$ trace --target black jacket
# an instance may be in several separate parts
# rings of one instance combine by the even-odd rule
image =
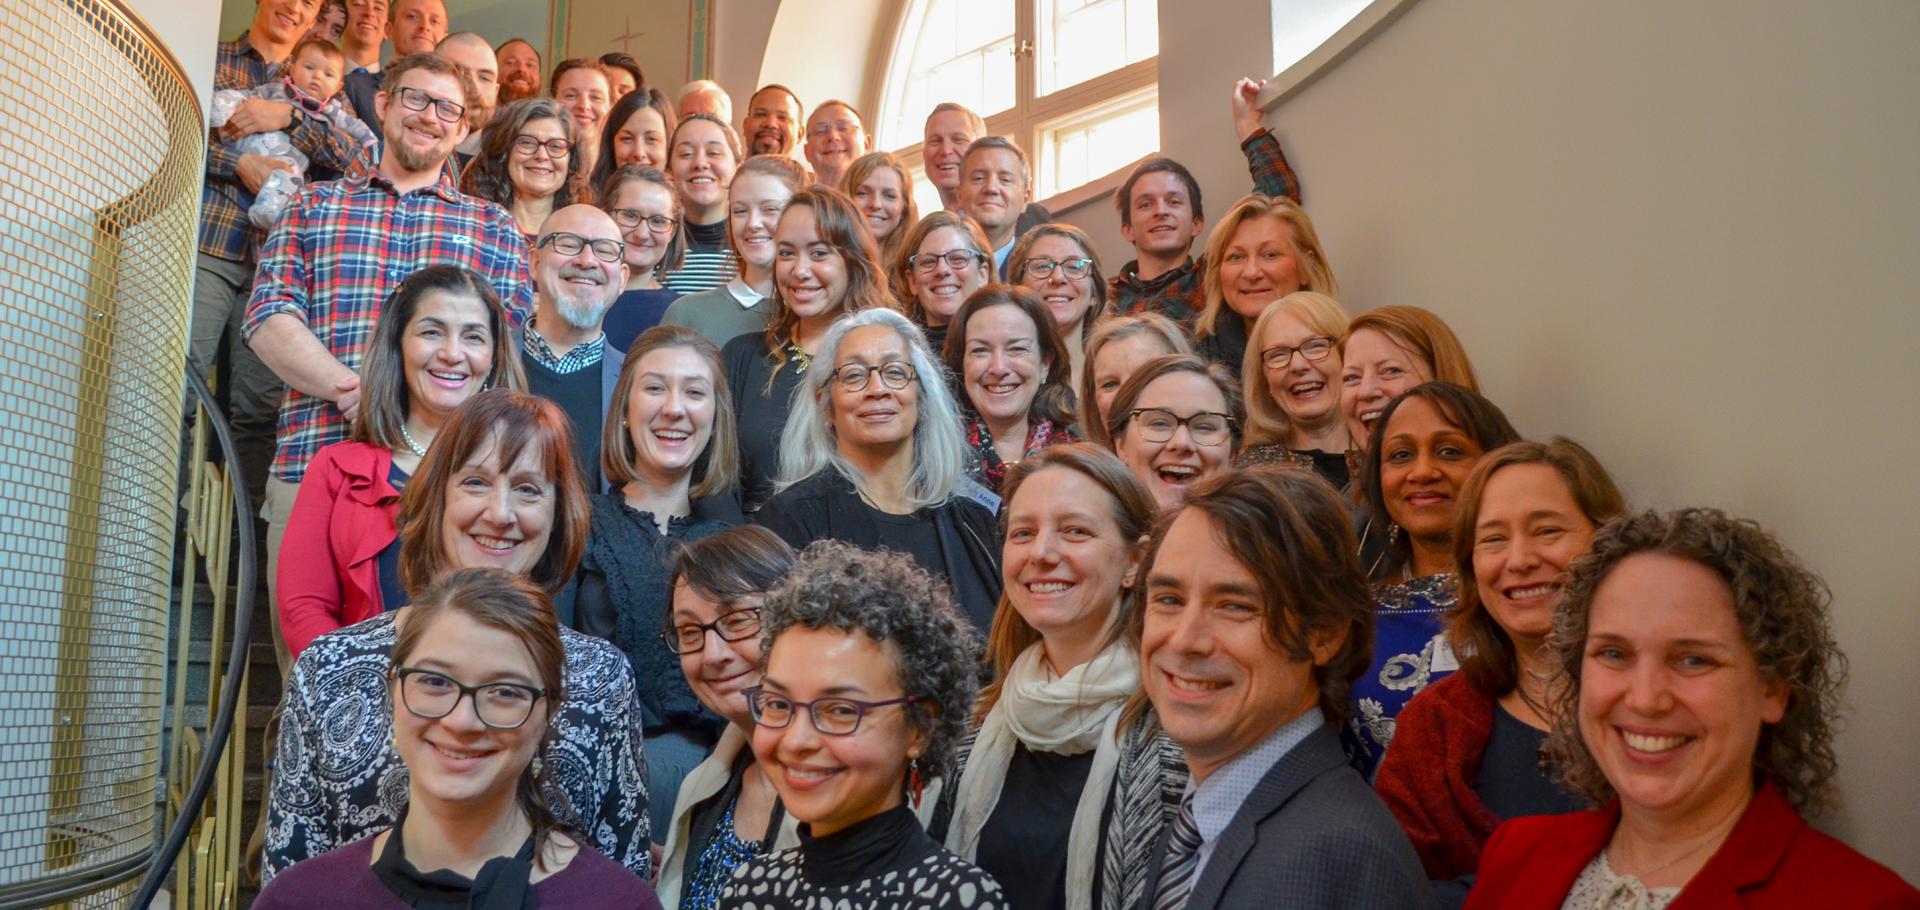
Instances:
[[[944,568],[959,607],[982,632],[990,627],[1002,590],[999,561],[1000,541],[996,518],[988,508],[973,500],[956,494],[944,503],[917,511],[913,517],[932,524],[945,566],[923,567],[937,574]],[[751,519],[773,531],[798,550],[816,540],[831,539],[870,549],[888,545],[883,514],[864,503],[852,483],[830,467],[774,496]]]

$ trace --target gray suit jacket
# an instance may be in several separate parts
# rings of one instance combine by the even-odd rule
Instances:
[[[1258,784],[1214,846],[1187,903],[1187,910],[1262,908],[1286,910],[1433,908],[1434,901],[1423,867],[1395,819],[1351,766],[1332,728],[1324,724],[1280,759]],[[1151,910],[1172,826],[1157,847],[1140,910]]]

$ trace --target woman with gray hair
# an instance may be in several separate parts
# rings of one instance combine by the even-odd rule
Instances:
[[[930,812],[965,727],[976,687],[980,636],[954,608],[948,588],[902,553],[868,551],[837,542],[816,542],[800,555],[787,579],[767,596],[760,616],[764,674],[759,685],[745,690],[751,721],[753,754],[778,792],[784,809],[801,822],[797,848],[751,859],[733,875],[717,906],[766,910],[856,905],[874,910],[1000,908],[1008,906],[992,876],[944,850],[926,833],[915,811]]]
[[[830,326],[795,393],[780,443],[780,472],[774,496],[754,518],[799,549],[816,540],[834,539],[869,548],[885,546],[908,553],[925,570],[949,579],[961,608],[981,627],[990,624],[1001,590],[993,496],[966,479],[967,459],[957,404],[920,331],[897,311],[875,308],[845,316]]]

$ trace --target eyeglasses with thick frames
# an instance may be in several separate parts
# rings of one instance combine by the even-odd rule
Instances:
[[[742,608],[724,613],[712,622],[680,624],[660,633],[660,637],[670,651],[676,654],[696,653],[705,649],[707,633],[711,631],[725,642],[737,642],[756,636],[761,631],[761,611],[757,608]]]
[[[1272,370],[1282,370],[1288,366],[1294,354],[1298,353],[1309,362],[1318,362],[1323,360],[1332,352],[1336,340],[1329,336],[1316,336],[1305,341],[1297,347],[1275,346],[1264,349],[1261,353],[1261,359],[1265,367]]]
[[[526,157],[532,157],[542,148],[546,149],[550,158],[560,160],[567,158],[573,147],[573,143],[559,138],[544,140],[530,134],[522,134],[515,137],[512,143],[512,150]]]
[[[1186,426],[1194,444],[1210,446],[1221,444],[1228,439],[1234,419],[1228,415],[1207,411],[1200,411],[1186,417],[1180,417],[1168,410],[1157,408],[1135,408],[1129,414],[1144,439],[1151,442],[1168,442],[1180,426]]]
[[[764,687],[757,686],[742,690],[748,700],[751,716],[756,725],[772,729],[783,729],[789,726],[798,710],[806,710],[816,731],[824,735],[845,736],[856,732],[866,712],[891,705],[916,703],[921,700],[917,695],[873,702],[837,697],[817,699],[811,702],[800,702],[779,694],[766,691]]]
[[[951,270],[960,271],[977,264],[984,264],[987,259],[985,254],[973,249],[955,249],[940,253],[919,253],[912,256],[908,260],[910,267],[921,273],[930,274],[936,271],[940,262],[944,260]]]
[[[666,234],[676,225],[673,217],[659,214],[649,215],[634,209],[612,209],[609,214],[621,229],[630,231],[635,229],[644,223],[650,232],[657,234]]]
[[[877,373],[883,386],[895,390],[903,390],[916,379],[917,373],[910,364],[900,361],[892,361],[879,365],[852,363],[845,364],[835,369],[830,378],[840,389],[851,392],[858,392],[867,388],[873,375]]]
[[[498,682],[472,686],[466,685],[444,674],[420,668],[403,667],[395,670],[404,707],[415,716],[430,720],[444,718],[453,712],[463,698],[471,698],[476,718],[485,726],[495,729],[517,729],[527,722],[536,703],[547,695],[544,689],[513,683]]]
[[[420,89],[409,87],[400,87],[398,93],[400,102],[406,109],[414,111],[425,111],[431,106],[436,117],[445,123],[458,123],[467,111],[465,106],[447,99],[438,98]]]
[[[1044,279],[1050,276],[1056,268],[1060,269],[1067,278],[1076,280],[1086,278],[1090,273],[1093,261],[1091,258],[1082,258],[1062,260],[1056,260],[1048,258],[1030,258],[1025,261],[1025,274]]]
[[[604,262],[613,263],[622,261],[625,246],[622,242],[610,239],[590,239],[568,232],[553,232],[540,237],[535,248],[552,246],[554,250],[564,256],[576,256],[584,249],[591,248],[594,257]]]

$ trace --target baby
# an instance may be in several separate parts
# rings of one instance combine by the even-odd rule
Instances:
[[[212,122],[215,127],[223,126],[243,101],[253,98],[293,104],[301,109],[306,117],[318,119],[351,138],[355,147],[363,149],[377,140],[369,128],[359,119],[341,93],[346,59],[336,46],[321,39],[310,37],[300,42],[293,50],[284,78],[264,83],[250,90],[222,90],[215,93],[212,104]],[[301,182],[308,162],[305,156],[292,145],[286,133],[277,131],[252,134],[231,143],[238,152],[276,158],[288,163],[293,170],[274,170],[262,185],[248,214],[251,222],[262,229],[271,227]]]

